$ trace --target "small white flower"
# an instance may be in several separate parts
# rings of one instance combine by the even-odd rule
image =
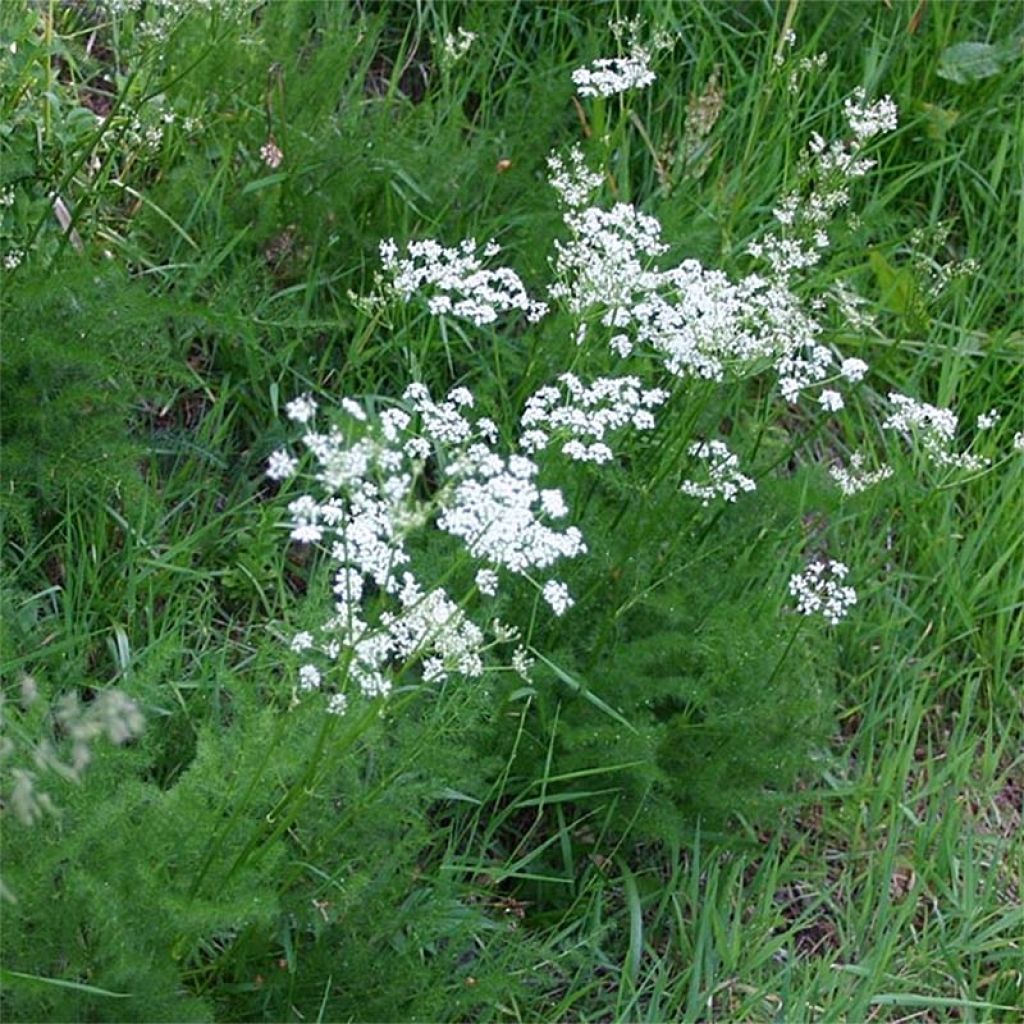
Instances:
[[[503,643],[515,641],[520,637],[521,633],[518,627],[504,622],[497,618],[493,618],[490,625],[491,631],[497,641]]]
[[[818,396],[818,403],[825,411],[832,412],[836,412],[844,409],[844,401],[841,394],[835,390],[827,389],[823,389]]]
[[[898,121],[898,112],[895,103],[887,96],[873,104],[866,104],[866,94],[864,88],[857,88],[851,97],[844,101],[844,112],[858,146],[876,135],[896,130]]]
[[[319,688],[321,683],[321,676],[319,670],[313,665],[308,664],[302,666],[299,671],[299,689],[303,691],[311,691]]]
[[[814,561],[804,571],[791,576],[789,583],[789,593],[797,599],[797,610],[805,616],[821,614],[829,624],[835,625],[845,617],[849,610],[858,600],[853,587],[842,584],[849,572],[847,566],[840,562],[830,562]]]
[[[305,424],[314,416],[317,406],[315,400],[308,394],[303,394],[285,405],[286,416],[294,422]]]
[[[1012,446],[1017,452],[1024,452],[1024,431],[1015,432],[1013,439]]]
[[[556,489],[546,489],[540,491],[540,500],[542,509],[550,518],[555,519],[562,518],[568,514],[568,507],[565,502],[561,491]]]
[[[288,508],[294,518],[290,535],[293,540],[302,543],[308,543],[318,541],[322,538],[323,532],[320,522],[322,514],[320,506],[307,494],[289,504]]]
[[[544,568],[561,558],[572,558],[587,551],[579,528],[569,527],[561,533],[539,519],[537,505],[541,503],[541,494],[534,481],[538,468],[530,459],[518,455],[502,458],[480,443],[470,446],[464,457],[449,466],[448,475],[456,486],[436,521],[439,529],[462,539],[471,556],[518,573],[534,568]]]
[[[883,429],[897,431],[909,442],[916,443],[921,453],[931,462],[940,467],[976,471],[988,465],[989,460],[973,455],[966,451],[958,452],[952,448],[959,421],[953,410],[940,408],[899,393],[891,392],[888,397],[893,409],[882,425]]]
[[[480,252],[475,239],[465,239],[458,247],[446,248],[431,239],[409,242],[406,257],[399,259],[397,246],[392,238],[380,243],[381,260],[386,276],[382,283],[382,295],[407,301],[417,293],[425,294],[427,307],[433,315],[446,315],[482,326],[494,323],[502,315],[514,310],[522,311],[529,322],[536,322],[547,313],[547,305],[530,298],[520,277],[509,267],[490,268],[484,264],[501,251],[493,242],[484,245]]]
[[[260,158],[266,166],[271,169],[277,169],[283,161],[284,155],[272,137],[261,146],[260,151]]]
[[[680,488],[683,494],[701,499],[702,506],[708,506],[713,499],[721,497],[728,502],[735,502],[740,492],[749,492],[756,489],[755,482],[739,471],[739,460],[722,441],[715,440],[708,442],[698,442],[691,445],[688,450],[691,456],[705,462],[709,479],[707,483],[700,483],[690,480],[684,481]]]
[[[328,713],[336,715],[341,715],[345,714],[348,704],[347,697],[341,693],[334,693],[329,697],[326,709]]]
[[[588,66],[577,69],[571,75],[580,97],[607,97],[633,89],[643,88],[654,82],[655,76],[649,65],[651,54],[638,45],[628,57],[605,58],[597,59]]]
[[[552,609],[556,616],[560,616],[573,606],[574,602],[565,583],[549,579],[544,585],[542,595],[544,599]]]
[[[366,422],[367,418],[365,411],[357,402],[347,397],[342,397],[340,404],[342,409],[349,415],[360,422]]]
[[[291,476],[295,471],[298,465],[298,460],[290,455],[287,451],[281,449],[272,453],[268,460],[267,467],[267,476],[274,480],[282,480]]]
[[[494,596],[497,592],[499,581],[498,575],[494,570],[485,568],[478,571],[475,578],[476,585],[480,593],[486,596]]]
[[[520,445],[524,451],[531,453],[544,450],[547,446],[550,439],[548,434],[540,430],[532,429],[523,432],[520,438]]]
[[[448,33],[444,38],[441,52],[442,64],[448,66],[455,64],[467,54],[477,37],[475,33],[460,27],[456,34]]]
[[[312,634],[307,631],[301,631],[292,638],[290,646],[292,652],[300,653],[312,648],[314,641]]]
[[[599,465],[612,461],[614,456],[612,450],[602,442],[596,442],[588,446],[575,439],[564,443],[561,453],[573,461],[582,462],[589,462]]]
[[[420,436],[415,438],[410,438],[403,447],[403,451],[409,458],[417,460],[424,460],[429,457],[431,450],[430,442]]]
[[[890,466],[883,464],[875,471],[867,471],[864,466],[864,456],[859,452],[852,455],[849,467],[838,465],[830,467],[829,473],[844,495],[849,497],[861,492],[877,483],[889,478],[894,474]]]
[[[863,379],[869,368],[867,363],[857,358],[847,358],[842,361],[840,368],[840,373],[843,378],[851,383],[856,383]]]
[[[422,673],[424,682],[442,682],[446,680],[447,674],[444,664],[443,659],[435,656],[424,659],[422,666]]]
[[[1001,419],[1001,415],[997,408],[993,408],[987,412],[978,416],[976,426],[979,431],[989,430],[995,426]]]
[[[567,207],[577,209],[586,206],[591,196],[601,185],[604,179],[602,174],[591,170],[587,167],[583,153],[579,146],[575,146],[569,151],[567,163],[556,152],[549,155],[547,162],[550,173],[549,181],[559,194],[562,204]],[[579,324],[575,337],[576,344],[582,344],[586,335],[586,324]]]
[[[547,386],[540,389],[528,399],[520,422],[526,429],[520,439],[520,444],[526,451],[537,451],[547,446],[549,434],[570,436],[560,450],[570,459],[600,464],[613,458],[613,451],[605,441],[606,436],[631,425],[636,429],[651,430],[656,423],[650,409],[667,401],[668,393],[661,389],[642,390],[639,378],[630,376],[618,378],[598,378],[588,387],[572,374],[566,373],[560,376],[558,382],[561,387]]]
[[[511,661],[511,667],[525,682],[531,682],[531,671],[535,663],[535,659],[530,657],[526,649],[522,646],[518,646],[513,653]]]
[[[623,359],[627,358],[632,352],[634,347],[632,341],[624,334],[617,334],[610,341],[611,348]]]

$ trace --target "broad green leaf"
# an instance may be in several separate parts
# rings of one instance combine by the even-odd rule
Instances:
[[[1015,52],[1020,46],[1016,43],[998,45],[979,42],[964,42],[949,47],[940,55],[937,73],[940,77],[961,85],[981,80],[998,74],[1004,66],[1014,59]]]
[[[890,310],[904,316],[912,311],[914,296],[914,284],[912,276],[906,268],[897,269],[877,250],[870,250],[869,255],[869,262],[874,274],[879,288],[881,301]]]

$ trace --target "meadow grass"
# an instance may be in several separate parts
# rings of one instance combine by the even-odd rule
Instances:
[[[88,701],[115,685],[143,709],[146,732],[124,747],[97,745],[80,780],[34,768],[57,808],[28,827],[14,820],[5,776],[3,1010],[10,1020],[1016,1020],[1023,1010],[1024,460],[1010,452],[987,472],[923,475],[878,428],[889,389],[957,408],[964,424],[998,407],[992,450],[1007,453],[1024,423],[1020,281],[1024,213],[1019,11],[1011,3],[509,3],[307,3],[182,5],[3,4],[3,63],[3,250],[24,249],[22,265],[3,272],[4,766],[28,767],[39,739],[68,740],[46,709],[69,689]],[[351,301],[375,288],[379,240],[494,238],[535,295],[543,293],[560,216],[543,161],[578,140],[606,159],[608,190],[661,220],[670,264],[691,257],[737,274],[779,196],[796,182],[809,133],[829,134],[855,87],[896,100],[901,127],[871,151],[879,165],[853,189],[854,224],[838,228],[834,256],[808,273],[812,293],[842,282],[864,295],[874,326],[836,325],[842,351],[872,364],[858,403],[823,430],[798,413],[770,422],[758,387],[691,389],[665,440],[636,446],[615,486],[570,474],[564,488],[595,532],[590,565],[569,578],[588,619],[549,624],[520,590],[494,612],[524,621],[540,664],[534,681],[447,681],[433,700],[413,686],[337,718],[291,698],[290,635],[315,623],[319,557],[286,541],[286,498],[265,475],[266,458],[290,438],[282,409],[298,394],[396,396],[415,378],[438,392],[466,382],[508,433],[525,397],[575,359],[566,319],[474,330],[409,303],[368,312]],[[709,418],[733,424],[774,467],[847,453],[870,434],[898,471],[886,491],[839,502],[812,471],[760,482],[754,506],[675,526],[679,453]],[[792,636],[774,630],[792,561],[810,534],[827,537],[857,573],[859,604],[838,628]],[[628,107],[575,100],[571,71],[616,49],[609,22],[635,13],[676,39]],[[642,709],[679,686],[698,704],[697,666],[738,688],[706,750],[686,730],[657,742]],[[670,752],[685,798],[657,804],[649,765],[654,742]],[[722,108],[706,136],[687,145],[687,109],[720,87]],[[756,691],[780,667],[790,682],[774,719]],[[458,63],[441,62],[440,41],[462,27],[478,37]],[[968,259],[978,268],[930,296],[938,267]],[[464,571],[449,549],[422,552],[440,576]],[[963,71],[951,73],[960,43],[994,44]],[[821,51],[829,60],[788,89],[786,75]],[[54,216],[52,193],[66,201],[80,247]],[[781,71],[774,63],[786,27],[797,35]],[[724,744],[724,773],[699,779]],[[271,139],[284,156],[275,168],[260,152]],[[114,142],[84,107],[110,117]]]

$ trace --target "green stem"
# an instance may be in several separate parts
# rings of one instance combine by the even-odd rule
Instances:
[[[787,42],[787,38],[795,21],[797,10],[799,6],[800,0],[789,0],[775,55],[776,62],[782,60]]]

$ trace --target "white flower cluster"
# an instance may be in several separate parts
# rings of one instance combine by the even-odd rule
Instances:
[[[819,392],[817,400],[822,409],[828,412],[836,412],[840,411],[845,407],[845,403],[841,393],[832,389],[825,388]]]
[[[835,561],[830,562],[814,561],[808,565],[803,572],[792,575],[789,582],[789,592],[797,600],[797,611],[806,616],[820,615],[830,624],[835,625],[845,617],[849,610],[857,601],[857,595],[853,588],[843,583],[849,571],[845,564]]]
[[[781,379],[783,392],[788,398],[825,377],[832,360],[831,351],[816,341],[820,328],[788,287],[752,273],[733,283],[724,272],[707,269],[695,260],[688,260],[661,275],[660,288],[644,297],[634,308],[636,339],[664,354],[666,369],[675,374],[721,381],[728,374],[741,375],[773,364]]]
[[[780,38],[776,52],[773,58],[773,63],[776,68],[781,68],[785,65],[788,51],[795,47],[797,39],[795,31],[790,29]]]
[[[550,180],[560,197],[569,239],[555,242],[554,267],[556,282],[548,292],[582,320],[576,340],[582,342],[596,310],[601,325],[612,328],[611,348],[624,359],[639,345],[656,351],[672,374],[717,380],[775,369],[783,396],[790,401],[835,379],[836,354],[820,341],[821,326],[789,286],[792,271],[814,264],[828,241],[823,227],[838,208],[848,202],[847,179],[864,173],[871,164],[854,156],[871,122],[880,132],[892,121],[887,104],[866,107],[860,98],[848,108],[856,123],[854,141],[828,144],[817,136],[810,147],[814,158],[809,174],[816,187],[806,199],[795,192],[784,199],[775,214],[787,234],[768,234],[749,249],[769,262],[770,274],[749,274],[736,281],[691,259],[664,271],[655,262],[668,251],[657,219],[624,202],[607,209],[589,204],[603,177],[588,169],[579,148],[549,159]],[[400,259],[393,239],[381,244],[382,264],[391,277],[386,289],[406,299],[422,288],[428,295],[428,308],[435,314],[451,314],[478,324],[492,323],[503,312],[519,308],[533,321],[546,313],[544,304],[530,299],[517,275],[507,268],[485,270],[482,261],[496,256],[499,249],[491,242],[478,257],[473,239],[449,250],[432,241],[411,243],[407,257]],[[868,367],[859,359],[842,360],[837,376],[853,383],[862,378]],[[819,390],[817,402],[831,413],[844,408],[843,393],[834,387]],[[814,239],[809,247],[801,236],[809,227]]]
[[[484,634],[439,587],[425,594],[412,576],[406,572],[399,596],[403,611],[398,615],[388,612],[381,615],[381,624],[387,628],[389,638],[393,645],[389,655],[400,662],[407,661],[422,651],[432,650],[432,655],[424,659],[423,676],[426,681],[443,681],[450,670],[471,678],[482,675],[483,664],[480,652],[484,645]]]
[[[790,67],[787,83],[788,91],[794,95],[800,92],[806,79],[827,67],[828,59],[828,52],[820,52],[812,56],[800,58],[794,65]]]
[[[577,93],[582,97],[607,97],[635,89],[645,88],[655,81],[655,73],[650,69],[651,52],[640,46],[635,46],[627,57],[601,58],[593,61],[590,65],[576,69],[572,74],[572,81],[577,87]]]
[[[891,477],[894,473],[891,467],[883,464],[877,470],[869,470],[865,468],[865,462],[863,454],[858,452],[851,455],[849,466],[835,465],[829,468],[830,475],[844,495],[848,497],[855,495],[880,482]]]
[[[663,388],[645,388],[641,375],[606,376],[589,382],[565,372],[528,398],[511,448],[500,449],[496,423],[473,414],[473,394],[459,387],[437,402],[421,384],[409,385],[398,405],[379,410],[343,398],[334,424],[316,430],[317,403],[303,395],[285,406],[289,418],[305,427],[303,442],[319,493],[296,496],[289,505],[292,540],[323,545],[332,562],[333,614],[318,629],[295,634],[291,649],[302,658],[296,688],[329,692],[329,711],[344,712],[353,687],[366,696],[386,695],[411,665],[425,682],[482,675],[487,644],[483,630],[468,616],[473,601],[492,599],[510,575],[528,580],[556,616],[574,605],[566,583],[551,576],[554,565],[588,551],[560,489],[545,486],[536,454],[599,465],[615,459],[614,436],[622,430],[653,431],[656,412],[670,397]],[[812,388],[819,408],[831,413],[844,408],[843,386],[863,380],[868,364],[832,351],[815,314],[825,302],[800,300],[791,281],[798,269],[813,266],[828,245],[827,222],[849,202],[849,184],[872,166],[860,153],[865,141],[896,126],[896,110],[887,99],[871,106],[857,93],[845,106],[853,138],[831,144],[815,135],[805,166],[808,187],[783,197],[775,211],[775,225],[749,248],[769,269],[734,279],[691,258],[665,270],[657,263],[668,251],[657,219],[622,201],[604,209],[593,200],[605,176],[588,168],[579,149],[549,159],[550,179],[560,198],[567,238],[554,244],[551,296],[576,317],[578,345],[590,330],[606,329],[611,349],[624,360],[641,347],[677,377],[716,381],[774,370],[782,396],[792,402]],[[548,312],[510,268],[492,265],[500,248],[469,239],[450,249],[432,240],[410,242],[402,254],[392,239],[381,242],[382,275],[368,305],[423,294],[429,312],[483,326],[516,311],[535,322]],[[756,488],[724,441],[710,439],[688,447],[698,469],[680,489],[706,506],[716,500],[731,502]],[[883,425],[918,439],[928,456],[943,465],[980,466],[974,456],[952,453],[957,418],[950,413],[893,394],[894,412]],[[837,624],[857,601],[845,564],[820,560],[788,581],[799,611]],[[443,587],[418,579],[416,534],[437,530],[458,542],[473,581],[460,602]],[[633,39],[626,58],[600,62],[573,75],[582,95],[607,95],[653,82],[649,53]],[[893,474],[888,465],[869,471],[859,453],[830,472],[844,494],[854,494]],[[299,472],[303,460],[283,448],[270,456],[267,475],[283,481]],[[527,679],[531,663],[526,647],[517,647],[510,668]],[[519,637],[495,620],[494,643],[511,642]],[[843,289],[836,290],[840,306],[853,301]]]
[[[740,472],[738,457],[720,440],[692,444],[688,450],[690,455],[706,464],[708,480],[702,483],[690,480],[684,481],[680,488],[683,494],[700,499],[703,506],[707,506],[718,496],[729,502],[735,502],[740,492],[749,492],[757,489],[754,481]]]
[[[445,35],[441,49],[441,63],[445,66],[450,66],[460,61],[469,51],[477,37],[477,34],[460,27],[456,33],[449,33]]]
[[[520,446],[530,453],[543,450],[552,442],[552,435],[562,438],[561,453],[574,461],[602,463],[611,461],[614,455],[606,440],[609,435],[628,426],[641,430],[652,430],[655,425],[653,409],[665,402],[670,395],[662,389],[643,389],[638,377],[598,378],[588,388],[574,374],[566,373],[557,378],[564,391],[556,386],[544,386],[528,399],[521,420],[522,430]]]
[[[981,264],[975,259],[969,258],[961,260],[953,260],[936,266],[928,265],[924,270],[925,275],[930,278],[927,288],[927,294],[933,298],[937,298],[954,281],[969,278],[977,274]],[[922,266],[920,261],[916,261],[918,266]]]
[[[564,203],[563,219],[571,235],[568,241],[555,243],[554,267],[558,280],[549,293],[579,317],[599,309],[601,323],[616,330],[610,344],[621,357],[628,357],[638,343],[660,353],[672,374],[718,380],[775,366],[784,397],[793,401],[805,390],[826,380],[835,359],[832,351],[817,340],[822,329],[782,277],[751,274],[734,283],[724,272],[707,268],[694,259],[667,270],[658,269],[653,262],[667,251],[658,220],[622,202],[607,210],[582,206],[598,183],[575,152],[567,162],[552,162],[554,184]],[[841,396],[832,391],[822,403],[832,410],[841,407]],[[852,380],[858,361],[844,363]]]
[[[546,583],[543,588],[543,596],[556,615],[562,616],[568,608],[573,607],[574,602],[569,593],[567,586],[562,582],[551,580]]]
[[[474,402],[467,388],[455,388],[443,402],[435,402],[422,384],[412,384],[403,393],[404,408],[389,408],[372,418],[351,398],[340,402],[340,419],[325,432],[312,429],[318,406],[308,395],[286,404],[287,417],[307,428],[302,443],[311,455],[323,497],[302,494],[289,503],[291,540],[302,543],[322,543],[331,554],[335,611],[316,633],[301,631],[290,641],[294,653],[312,652],[342,667],[333,676],[353,681],[365,697],[384,695],[390,691],[395,667],[419,661],[424,681],[443,681],[450,672],[473,678],[483,673],[484,634],[442,587],[424,588],[410,568],[412,559],[405,541],[416,529],[432,526],[459,539],[470,557],[485,563],[475,576],[478,591],[492,597],[498,590],[500,570],[525,576],[534,570],[548,570],[556,561],[581,555],[586,549],[579,528],[548,525],[569,513],[561,491],[537,486],[538,466],[524,455],[503,456],[494,450],[497,428],[483,416],[471,422],[464,413]],[[549,579],[539,590],[557,615],[573,604],[564,582]],[[284,449],[271,454],[267,473],[277,480],[295,475],[300,461]],[[299,669],[298,690],[324,690],[325,673],[310,661]],[[424,462],[436,457],[442,479],[429,484],[434,493],[424,498]],[[330,699],[329,708],[338,713],[348,705],[340,689]]]
[[[559,519],[567,515],[568,509],[559,489],[538,489],[535,479],[539,469],[532,460],[520,455],[505,457],[496,454],[483,444],[475,444],[447,467],[446,472],[455,485],[451,501],[437,517],[438,527],[462,540],[472,556],[521,575],[532,568],[545,569],[561,558],[572,558],[587,551],[579,529],[571,526],[560,532],[548,525],[543,519]]]
[[[859,156],[859,151],[868,140],[878,134],[895,130],[897,123],[897,111],[892,99],[886,97],[874,104],[866,104],[864,90],[858,89],[845,101],[844,109],[853,138],[829,142],[815,132],[809,144],[803,176],[812,186],[806,195],[798,190],[785,195],[772,213],[783,231],[769,231],[748,246],[748,253],[768,263],[775,278],[787,279],[795,272],[817,264],[830,242],[825,228],[838,211],[850,203],[849,183],[867,174],[874,165],[873,160]]]
[[[865,90],[859,86],[844,102],[844,112],[853,135],[855,144],[860,145],[877,135],[894,131],[898,123],[898,110],[891,98],[887,96],[872,104],[867,103]]]
[[[405,258],[399,258],[397,245],[392,238],[379,244],[383,268],[390,276],[384,287],[385,292],[406,300],[421,290],[428,291],[428,309],[435,315],[447,314],[480,326],[493,323],[504,313],[518,309],[532,322],[540,319],[547,311],[546,304],[531,299],[518,275],[508,267],[486,268],[483,262],[497,256],[501,248],[489,241],[478,255],[476,240],[467,239],[454,248],[445,248],[432,239],[409,242]]]
[[[549,171],[549,182],[559,194],[562,204],[568,208],[573,209],[584,207],[588,202],[593,192],[601,186],[604,177],[599,173],[591,171],[586,165],[584,156],[578,145],[574,145],[569,152],[567,162],[557,153],[550,154],[547,160]]]
[[[216,12],[219,19],[229,18],[240,21],[250,16],[258,5],[251,0],[102,0],[96,6],[112,18],[122,17],[128,14],[136,14],[139,20],[134,27],[134,36],[140,41],[151,41],[155,43],[165,43],[186,17],[194,17],[197,12]]]
[[[883,429],[896,431],[909,441],[916,441],[922,454],[935,465],[945,468],[955,468],[973,471],[985,468],[991,460],[965,452],[957,452],[952,449],[958,425],[958,417],[952,410],[940,408],[899,393],[891,392],[888,397],[893,410],[883,422]]]
[[[596,305],[606,307],[605,323],[623,325],[629,322],[631,308],[637,296],[652,292],[658,287],[659,273],[649,268],[652,260],[668,250],[660,238],[661,227],[657,219],[639,212],[631,204],[617,203],[609,210],[591,207],[568,206],[562,217],[572,236],[568,242],[555,241],[555,270],[559,280],[549,291],[553,298],[564,300],[571,311],[578,314]],[[564,167],[558,175],[558,188],[561,195],[581,195],[593,179],[585,169],[575,189]]]
[[[850,383],[857,383],[861,381],[867,373],[869,368],[867,363],[860,359],[851,357],[842,360],[839,371],[841,376]]]

